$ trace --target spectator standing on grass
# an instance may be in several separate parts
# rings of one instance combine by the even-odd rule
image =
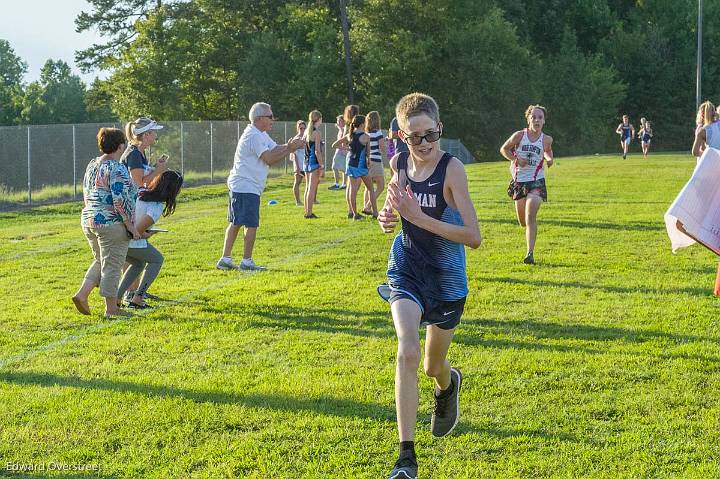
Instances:
[[[366,117],[365,130],[369,138],[368,149],[368,174],[372,187],[372,191],[365,189],[364,198],[364,206],[362,213],[366,215],[372,215],[372,210],[371,197],[373,196],[377,200],[385,188],[384,177],[383,154],[386,149],[385,138],[381,130],[380,114],[376,111],[370,111]]]
[[[316,201],[318,185],[320,181],[320,177],[324,170],[324,165],[321,159],[323,155],[322,135],[319,128],[322,122],[322,116],[319,111],[313,110],[308,117],[308,125],[304,134],[305,148],[304,170],[306,185],[305,191],[304,216],[305,219],[313,219],[318,217],[313,212],[313,207]]]
[[[334,178],[334,184],[327,188],[330,190],[338,190],[346,188],[346,178],[345,174],[346,166],[346,158],[348,150],[347,146],[341,146],[336,149],[332,161],[332,167]],[[345,133],[345,121],[342,115],[338,115],[336,118],[336,126],[338,130],[336,140],[341,139]]]
[[[408,146],[402,140],[399,135],[399,127],[397,117],[394,117],[391,121],[390,125],[389,134],[389,139],[391,139],[393,144],[393,155],[389,155],[391,159],[395,154],[409,151]]]
[[[137,189],[130,178],[127,168],[118,161],[123,153],[126,139],[122,131],[115,128],[101,128],[97,135],[98,146],[102,154],[88,163],[83,180],[83,197],[84,205],[81,215],[81,226],[93,253],[94,260],[85,275],[82,285],[71,299],[80,313],[90,315],[88,298],[92,290],[99,286],[101,295],[105,300],[105,317],[120,316],[127,316],[131,314],[120,310],[117,295],[122,266],[125,260],[130,238],[141,239],[133,223],[133,215],[137,193]]]
[[[225,235],[223,253],[215,267],[222,270],[234,270],[261,271],[266,269],[255,264],[252,254],[259,222],[259,214],[260,196],[264,190],[270,166],[277,164],[292,152],[306,145],[302,139],[293,139],[283,145],[277,145],[267,133],[273,126],[274,118],[271,105],[260,102],[252,106],[249,113],[250,124],[246,127],[238,142],[235,154],[234,163],[227,181],[229,192],[228,225]],[[237,266],[232,259],[232,250],[241,227],[244,226],[244,245],[242,262]]]
[[[300,199],[300,185],[305,174],[303,170],[305,154],[305,148],[301,148],[294,151],[290,154],[290,158],[293,163],[293,170],[294,179],[293,186],[293,193],[296,206],[302,206],[303,203]],[[301,139],[303,138],[306,130],[306,123],[302,120],[298,120],[296,123],[296,134],[291,140]]]
[[[140,118],[126,124],[125,133],[128,143],[127,148],[121,157],[121,161],[127,168],[135,185],[141,188],[168,169],[167,164],[167,156],[163,155],[158,159],[156,167],[151,167],[146,156],[146,149],[157,143],[158,131],[164,128],[151,118]]]
[[[708,146],[716,148],[720,148],[720,122],[717,121],[717,114],[715,106],[711,102],[707,101],[700,105],[697,113],[696,120],[695,138],[692,149],[692,153],[697,159],[698,164],[703,152]]]

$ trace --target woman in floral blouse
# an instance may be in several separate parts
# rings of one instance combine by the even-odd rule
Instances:
[[[125,166],[118,161],[123,153],[126,141],[125,136],[121,130],[114,128],[101,128],[97,135],[98,147],[103,154],[88,164],[83,181],[83,192],[84,206],[81,216],[81,226],[93,252],[94,260],[86,273],[81,287],[72,299],[77,309],[83,314],[90,315],[88,300],[90,292],[99,285],[101,295],[106,300],[105,316],[128,316],[129,313],[121,311],[118,305],[117,290],[130,238],[139,239],[140,237],[132,221],[137,191]]]

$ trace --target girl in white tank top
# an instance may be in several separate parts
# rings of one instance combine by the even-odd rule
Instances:
[[[692,152],[697,158],[698,164],[703,152],[707,147],[711,147],[720,149],[720,121],[717,121],[717,115],[715,107],[710,101],[705,101],[699,108],[696,121],[697,125],[694,143],[693,142]]]
[[[544,154],[544,134],[541,132],[539,137],[534,141],[530,141],[528,134],[528,129],[525,128],[520,142],[515,149],[515,157],[520,160],[526,160],[524,166],[520,166],[518,161],[511,162],[510,169],[514,181],[519,182],[529,182],[545,178],[543,165],[545,161]]]
[[[544,164],[549,167],[553,165],[552,137],[544,134],[542,130],[545,122],[545,108],[539,105],[530,105],[525,113],[528,127],[511,135],[501,148],[500,152],[510,163],[510,168],[512,179],[508,188],[508,195],[515,201],[516,213],[519,224],[526,228],[527,252],[523,263],[534,264],[534,250],[537,234],[537,214],[543,201],[547,201],[547,191],[545,183]]]

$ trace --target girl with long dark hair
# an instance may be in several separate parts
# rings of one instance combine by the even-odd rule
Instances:
[[[148,307],[144,300],[145,293],[158,275],[164,260],[163,255],[147,241],[156,232],[149,228],[155,224],[161,216],[168,216],[174,212],[176,205],[176,200],[183,183],[183,178],[177,171],[168,170],[153,179],[146,190],[140,191],[136,205],[134,223],[137,229],[141,234],[141,239],[131,241],[127,253],[126,260],[130,265],[124,275],[119,288],[117,297],[122,298],[129,286],[144,271],[139,287],[128,301],[127,306],[133,308],[140,309]]]

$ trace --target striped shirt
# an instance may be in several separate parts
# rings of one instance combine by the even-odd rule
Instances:
[[[382,155],[380,147],[380,141],[383,137],[383,134],[381,130],[373,130],[366,133],[370,137],[369,144],[369,157],[370,161],[381,162],[382,160]]]

